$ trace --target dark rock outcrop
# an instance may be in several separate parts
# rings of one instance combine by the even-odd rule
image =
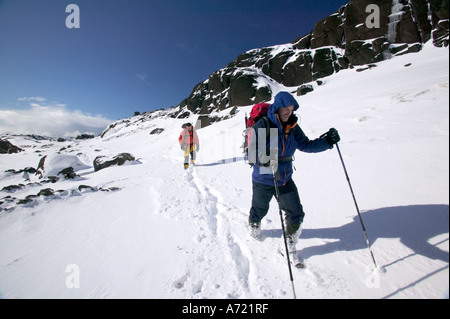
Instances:
[[[41,189],[38,193],[37,196],[45,196],[45,197],[54,195],[54,190],[50,188],[43,188],[45,189]]]
[[[163,132],[165,130],[162,128],[157,128],[153,130],[150,132],[150,135],[159,134]]]
[[[123,165],[126,161],[135,161],[135,157],[132,155],[128,153],[121,153],[111,158],[113,159],[108,159],[107,157],[103,156],[98,156],[95,158],[93,163],[95,172],[105,168],[115,165],[119,165],[119,166]]]
[[[312,31],[287,44],[250,50],[241,54],[223,68],[213,73],[204,81],[196,85],[189,96],[181,102],[178,106],[139,115],[113,123],[101,134],[101,138],[131,134],[120,130],[125,127],[139,124],[155,117],[168,117],[182,119],[197,115],[198,119],[195,127],[199,129],[230,117],[237,113],[236,107],[251,105],[271,101],[273,94],[281,88],[302,95],[312,91],[321,79],[345,69],[354,68],[364,70],[374,64],[400,55],[418,52],[422,49],[424,43],[431,41],[436,47],[448,46],[449,38],[449,0],[351,0],[329,16],[316,23]],[[228,114],[222,115],[227,108],[233,109]]]
[[[63,175],[65,179],[73,179],[78,176],[77,175],[74,171],[74,168],[72,167],[68,167],[58,172],[57,175]]]
[[[23,151],[24,150],[14,145],[7,140],[4,140],[0,139],[0,154],[7,154],[18,153]]]
[[[9,192],[14,192],[23,188],[24,187],[26,186],[22,184],[18,184],[20,185],[11,185],[3,187],[0,191]]]
[[[75,138],[78,140],[92,139],[96,137],[94,135],[86,134],[82,134],[80,135],[79,135]]]
[[[225,67],[211,74],[208,79],[195,86],[190,96],[180,103],[177,117],[181,118],[191,114],[199,114],[202,123],[209,124],[214,116],[209,114],[231,107],[249,105],[271,100],[272,96],[272,84],[278,83],[288,87],[294,87],[293,92],[305,84],[328,76],[345,69],[379,62],[391,58],[396,55],[418,52],[424,43],[431,40],[437,46],[448,46],[449,36],[449,8],[448,0],[383,0],[375,2],[380,13],[376,17],[379,26],[370,25],[373,13],[368,6],[375,3],[371,0],[350,0],[347,4],[334,13],[317,23],[311,32],[295,40],[290,44],[251,50],[243,53]],[[299,90],[302,94],[305,90]]]

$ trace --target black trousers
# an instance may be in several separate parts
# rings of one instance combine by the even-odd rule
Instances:
[[[283,186],[279,187],[281,208],[285,212],[287,221],[293,224],[302,224],[305,214],[300,199],[297,188],[293,180],[291,179]],[[250,210],[250,221],[258,223],[267,215],[270,205],[271,200],[276,193],[274,185],[266,185],[253,182],[253,187],[252,206]]]

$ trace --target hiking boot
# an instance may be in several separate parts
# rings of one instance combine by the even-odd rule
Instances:
[[[258,239],[262,238],[261,237],[261,223],[259,222],[254,222],[249,219],[249,228],[250,234],[253,238]]]
[[[189,164],[187,163],[184,164],[184,169],[188,169],[189,168]]]
[[[301,233],[301,224],[295,224],[288,221],[286,221],[286,236],[288,241],[288,245],[295,245]]]

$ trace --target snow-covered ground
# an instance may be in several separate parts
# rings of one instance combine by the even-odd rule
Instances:
[[[248,235],[247,222],[251,199],[251,168],[245,163],[240,149],[245,113],[251,111],[249,106],[240,108],[235,117],[198,130],[201,146],[196,166],[185,171],[177,139],[184,121],[195,122],[196,116],[189,119],[157,118],[121,127],[100,138],[62,142],[38,140],[23,136],[6,136],[11,143],[25,149],[21,154],[0,155],[0,188],[23,184],[19,189],[0,191],[0,288],[1,298],[293,298],[286,259],[278,252],[283,246],[280,219],[275,198],[267,216],[263,221],[263,242],[256,241]],[[374,268],[336,148],[319,154],[296,153],[294,176],[306,214],[302,235],[297,246],[299,252],[306,260],[307,268],[293,273],[297,298],[448,298],[449,262],[449,51],[427,45],[422,52],[394,58],[366,71],[346,70],[325,79],[325,84],[306,96],[298,97],[300,124],[310,139],[317,138],[331,127],[338,129],[342,139],[339,143],[379,270]],[[76,165],[77,179],[44,184],[33,174],[14,174],[5,170],[37,166],[43,155]],[[92,163],[97,155],[113,156],[125,152],[131,153],[137,160],[95,172]],[[29,202],[19,205],[17,201],[51,187],[55,195],[32,197]],[[154,128],[164,128],[163,133],[149,135]],[[55,160],[47,169],[59,169]]]

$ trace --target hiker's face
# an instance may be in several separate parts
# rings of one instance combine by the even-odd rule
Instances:
[[[292,114],[294,109],[294,105],[292,105],[284,108],[280,108],[278,112],[281,122],[287,122],[289,118]]]
[[[191,131],[193,127],[191,126],[189,126],[185,127],[189,130],[187,131]]]

